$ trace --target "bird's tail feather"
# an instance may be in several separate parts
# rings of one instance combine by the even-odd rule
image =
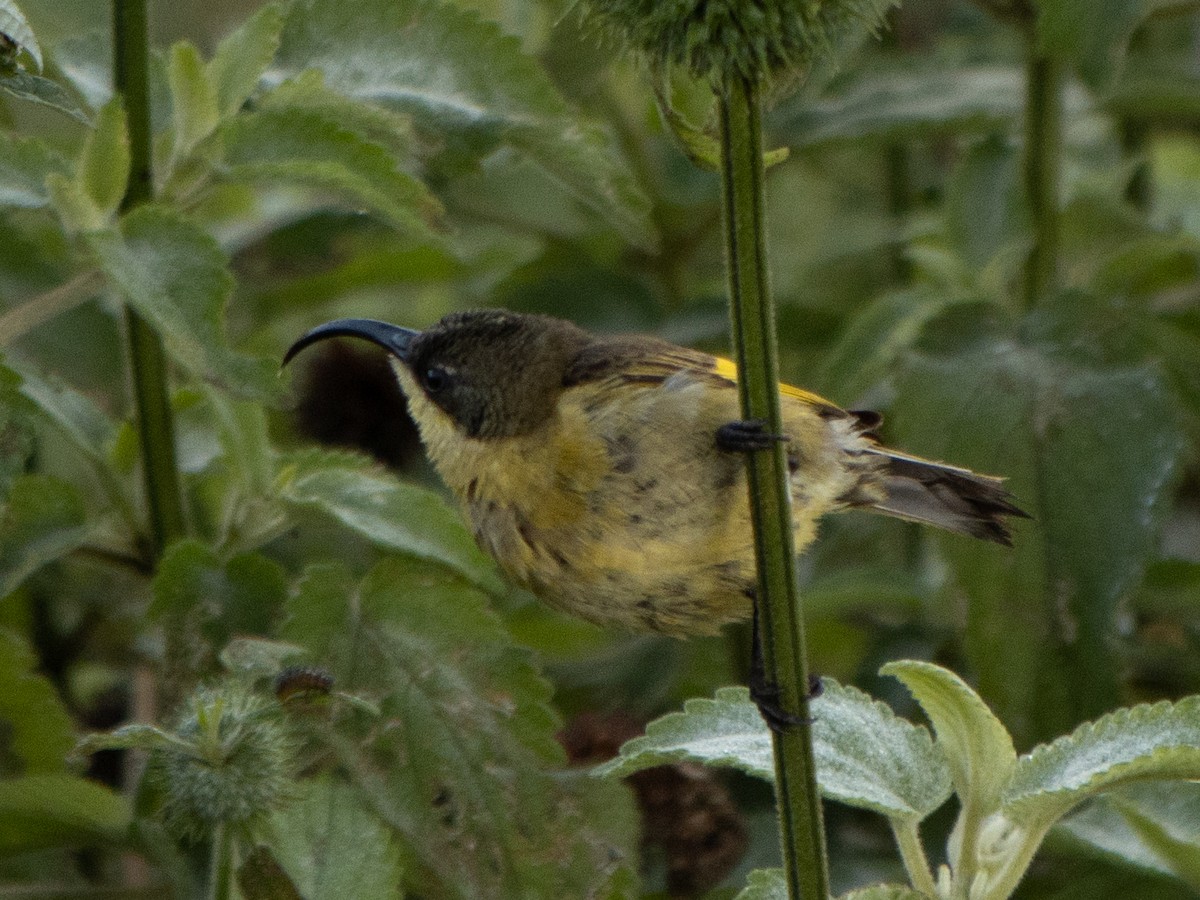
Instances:
[[[900,518],[934,525],[950,531],[1011,546],[1011,536],[1004,517],[1030,518],[1014,504],[1012,496],[1003,486],[1003,480],[878,447],[867,452],[885,458],[882,481],[885,497],[870,504],[875,510]]]

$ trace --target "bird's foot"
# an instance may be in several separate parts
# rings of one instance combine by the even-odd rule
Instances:
[[[785,711],[780,702],[780,685],[767,676],[763,656],[757,602],[755,597],[753,609],[751,664],[749,678],[749,692],[768,728],[779,735],[805,724],[811,724],[811,719]],[[810,701],[821,695],[824,686],[819,676],[808,674],[807,696]]]
[[[767,431],[767,423],[760,419],[730,421],[716,430],[716,444],[720,450],[728,452],[751,452],[769,449],[777,442],[787,442],[788,436],[780,434],[774,434]]]

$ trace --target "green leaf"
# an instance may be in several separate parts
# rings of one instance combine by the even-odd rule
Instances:
[[[759,869],[751,871],[748,875],[746,887],[736,895],[735,900],[789,900],[789,893],[785,875],[782,869]]]
[[[237,871],[237,885],[245,900],[305,900],[295,885],[267,847],[260,845],[246,854]]]
[[[280,389],[275,365],[269,360],[242,355],[229,347],[222,328],[223,309],[234,286],[227,259],[210,236],[191,221],[163,207],[147,203],[124,217],[120,231],[106,230],[87,236],[107,277],[142,315],[163,335],[174,359],[196,374],[239,396],[260,400],[273,398]]]
[[[277,492],[287,502],[320,510],[380,546],[437,563],[463,576],[475,586],[497,597],[508,593],[493,564],[476,545],[459,516],[439,495],[423,488],[397,481],[363,459],[349,454],[312,453],[293,455],[280,470]]]
[[[226,118],[236,113],[253,93],[278,49],[283,22],[283,16],[278,4],[272,3],[263,6],[242,23],[240,27],[221,42],[207,68],[207,81],[215,87],[218,112],[221,118]]]
[[[1149,555],[1183,445],[1172,393],[1151,365],[1104,365],[1094,343],[1112,313],[1099,303],[1087,317],[1069,311],[1070,303],[1057,303],[1029,319],[1017,334],[987,321],[988,309],[964,307],[944,316],[927,335],[949,349],[912,356],[899,382],[893,417],[900,425],[898,443],[914,452],[1006,478],[1018,505],[1034,517],[1031,525],[1016,524],[1013,551],[952,536],[941,539],[957,583],[969,599],[966,646],[981,694],[1022,743],[1061,734],[1080,720],[1100,714],[1119,702],[1119,603],[1136,586]]]
[[[5,752],[0,762],[19,760],[18,774],[32,775],[60,772],[64,769],[65,760],[75,741],[71,719],[54,686],[46,677],[35,672],[39,664],[33,652],[15,633],[0,628],[0,683],[5,687],[0,693],[0,723],[3,727]]]
[[[0,133],[0,206],[39,208],[47,206],[51,200],[45,184],[47,176],[51,173],[57,173],[64,177],[70,172],[70,163],[40,140]]]
[[[341,194],[353,205],[372,209],[401,231],[422,241],[436,240],[431,226],[441,207],[421,182],[401,170],[392,155],[383,147],[373,143],[318,110],[295,107],[271,108],[235,117],[220,131],[224,146],[223,169],[228,178],[286,180]]]
[[[1086,798],[1137,781],[1152,779],[1200,779],[1200,696],[1192,696],[1175,703],[1144,704],[1120,710],[1080,726],[1076,731],[1047,745],[1041,745],[1020,759],[1003,796],[1006,814],[1014,820],[1049,824]]]
[[[95,212],[95,217],[91,222],[83,223],[83,230],[91,230],[102,227],[115,215],[124,197],[130,169],[130,148],[123,102],[116,96],[98,111],[94,128],[87,134],[79,160],[76,181],[83,197],[89,201]]]
[[[314,737],[326,741],[368,807],[404,837],[406,884],[418,895],[444,897],[592,897],[616,873],[635,865],[636,828],[624,786],[548,771],[562,762],[561,750],[553,736],[558,723],[548,705],[550,690],[531,665],[528,652],[515,646],[481,593],[445,569],[415,560],[391,558],[380,563],[358,584],[330,566],[311,570],[290,605],[291,617],[281,637],[305,645],[314,659],[333,673],[341,690],[379,700],[382,716],[356,713],[337,731],[322,727]]]
[[[177,161],[185,157],[204,139],[213,132],[219,120],[218,99],[216,88],[209,77],[198,49],[188,41],[179,41],[171,47],[168,66],[168,77],[172,99],[173,125],[172,159]]]
[[[401,847],[396,833],[375,813],[354,788],[335,778],[327,777],[299,782],[297,797],[283,810],[275,813],[257,836],[268,846],[284,872],[306,900],[339,900],[349,897],[377,900],[400,899],[403,873]]]
[[[996,808],[1002,790],[1008,781],[1017,760],[1011,736],[978,695],[953,672],[931,663],[912,660],[890,662],[881,668],[880,674],[895,676],[909,689],[932,723],[938,745],[947,761],[956,793],[964,804],[971,804],[976,811],[986,812]]]
[[[21,99],[51,108],[68,116],[85,125],[92,125],[91,120],[72,95],[56,82],[42,76],[21,72],[7,76],[0,75],[0,90]]]
[[[345,129],[353,132],[370,143],[377,144],[386,149],[401,168],[413,168],[412,153],[415,139],[411,117],[395,110],[351,98],[332,89],[325,84],[324,74],[318,70],[308,70],[284,82],[258,99],[257,108],[271,110],[300,111],[319,115]]]
[[[146,751],[167,750],[175,750],[187,753],[195,752],[195,744],[185,740],[172,733],[151,725],[141,724],[133,724],[120,727],[109,732],[87,734],[77,743],[72,754],[79,757],[104,750],[120,750],[133,749]]]
[[[197,623],[212,648],[221,648],[236,634],[267,634],[282,611],[287,592],[287,582],[279,564],[255,553],[240,554],[223,563],[213,550],[198,540],[186,539],[171,546],[161,559],[153,582],[154,600],[149,612],[154,617],[187,616]]]
[[[84,501],[73,485],[48,475],[28,474],[14,480],[0,522],[0,598],[7,596],[38,568],[72,551],[83,543],[89,531],[85,518]]]
[[[906,886],[890,884],[879,884],[847,892],[840,896],[839,900],[931,900],[926,894]]]
[[[1113,803],[1142,842],[1164,861],[1170,872],[1191,886],[1193,890],[1200,892],[1200,834],[1196,834],[1193,826],[1191,835],[1182,838],[1174,835],[1168,825],[1177,823],[1164,823],[1152,812],[1145,812],[1132,803],[1126,803],[1118,799]],[[1190,821],[1194,823],[1200,809],[1193,802]]]
[[[104,842],[115,843],[121,841],[131,819],[131,811],[126,800],[106,787],[73,775],[61,774],[41,774],[0,781],[0,856],[53,847],[74,847]]]
[[[1067,59],[1074,64],[1084,82],[1095,91],[1103,90],[1115,79],[1122,67],[1129,40],[1137,26],[1156,4],[1156,0],[1038,0],[1037,38],[1042,51]]]
[[[91,398],[50,376],[43,377],[29,366],[14,360],[10,369],[0,366],[0,377],[8,370],[20,381],[14,392],[30,403],[38,419],[47,423],[54,433],[69,442],[73,449],[89,462],[95,475],[97,487],[103,491],[112,507],[120,511],[126,519],[132,521],[134,504],[124,482],[113,468],[109,455],[117,441],[117,426]]]
[[[825,678],[823,693],[812,702],[814,752],[819,786],[824,796],[897,819],[921,819],[942,804],[950,794],[950,776],[944,760],[935,748],[928,732],[894,715],[888,707],[856,689]],[[598,775],[624,775],[652,766],[684,760],[731,766],[769,781],[775,777],[770,734],[745,688],[731,687],[718,690],[714,699],[686,700],[683,712],[669,714],[649,724],[645,735],[626,742],[617,758],[597,768]]]
[[[782,869],[753,870],[749,874],[746,888],[737,894],[735,900],[790,900],[785,876]],[[838,900],[928,900],[927,896],[906,886],[886,884],[879,884],[858,889],[839,895]]]
[[[1024,75],[1018,68],[999,66],[978,66],[950,69],[925,66],[917,69],[910,63],[888,65],[875,59],[874,64],[847,78],[835,89],[816,100],[800,94],[776,115],[772,135],[794,147],[816,146],[836,142],[871,140],[892,142],[946,133],[993,132],[1021,119]]]
[[[925,324],[954,301],[944,292],[919,287],[884,294],[858,310],[827,354],[816,381],[831,395],[849,402],[861,397],[895,370],[898,359],[917,341]]]
[[[1200,784],[1151,782],[1131,785],[1100,797],[1055,827],[1054,835],[1065,834],[1106,856],[1135,867],[1181,878],[1200,892]]]
[[[1013,142],[1004,138],[992,137],[974,144],[955,167],[948,189],[945,207],[944,238],[978,279],[999,256],[1007,253],[1008,269],[992,295],[1003,297],[1019,265],[1023,264],[1029,234],[1027,205],[1020,188],[1020,151]],[[1013,245],[1018,245],[1021,252],[1013,253]]]
[[[597,767],[594,773],[605,776],[618,777],[659,765],[689,760],[711,765],[729,766],[764,780],[773,781],[775,772],[770,735],[756,706],[750,701],[748,691],[740,686],[718,689],[713,699],[695,698],[685,701],[683,712],[670,713],[650,723],[645,734],[624,744],[618,757]],[[813,709],[814,722],[823,720]]]
[[[536,62],[521,51],[519,42],[467,9],[429,0],[367,0],[349,5],[333,0],[299,0],[289,8],[276,65],[285,77],[314,67],[323,71],[330,88],[407,113],[438,142],[450,142],[449,151],[476,161],[504,143],[526,155],[567,189],[580,203],[609,222],[628,240],[646,249],[657,242],[649,218],[649,204],[610,137],[574,113]]]
[[[14,0],[0,0],[0,36],[6,38],[18,48],[25,50],[33,60],[37,71],[42,71],[43,61],[41,50],[34,33],[24,15]]]

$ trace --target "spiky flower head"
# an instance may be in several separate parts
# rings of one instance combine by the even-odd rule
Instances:
[[[734,74],[756,83],[805,74],[814,59],[854,31],[877,31],[887,11],[897,0],[579,0],[584,17],[617,42],[655,66],[683,66],[695,77],[717,83]]]
[[[211,834],[217,825],[242,825],[279,807],[289,797],[298,745],[274,700],[254,694],[238,682],[229,681],[215,688],[201,688],[188,700],[170,742],[160,742],[151,755],[149,773],[163,794],[162,820],[173,833],[187,840],[199,840]]]

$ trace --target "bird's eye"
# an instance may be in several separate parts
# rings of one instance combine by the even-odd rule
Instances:
[[[426,390],[431,393],[437,393],[446,387],[449,381],[449,377],[447,373],[443,368],[437,367],[430,367],[424,371],[423,379]]]

